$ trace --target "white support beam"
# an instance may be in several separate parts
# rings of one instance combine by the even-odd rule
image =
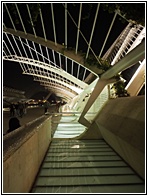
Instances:
[[[100,2],[97,7],[97,8],[94,21],[92,30],[89,43],[88,46],[87,52],[86,55],[86,60],[88,57],[89,51],[92,39],[95,27],[97,18],[100,5]]]
[[[123,58],[107,71],[103,74],[102,74],[101,78],[103,79],[107,79],[112,77],[124,70],[138,62],[144,59],[145,57],[145,41],[143,40],[138,46],[131,51]]]
[[[43,19],[41,8],[39,8],[40,16],[43,30],[45,41],[47,41],[45,29]]]
[[[102,91],[106,85],[110,83],[113,83],[117,80],[113,79],[99,79],[97,82],[97,83],[94,88],[93,93],[92,91],[91,95],[84,108],[78,121],[79,122],[85,126],[88,127],[92,124],[86,119],[85,120],[85,116],[88,111],[95,101]]]
[[[37,78],[35,77],[34,81],[40,82],[41,85],[43,85],[53,88],[54,87],[58,87],[63,90],[64,88],[67,92],[71,92],[76,95],[78,94],[71,89],[65,86],[60,83],[55,83],[55,81],[51,80],[49,76],[49,79],[41,78]]]
[[[100,62],[100,61],[95,53],[91,47],[90,48],[90,49],[92,53],[98,62],[99,64]],[[89,45],[88,41],[87,40],[81,30],[80,33],[87,45]],[[73,22],[77,28],[78,30],[78,27],[75,21],[70,13],[68,12],[69,15]]]
[[[36,32],[34,26],[33,22],[30,11],[28,4],[26,4],[28,12],[30,18],[31,24],[34,34],[35,38],[37,38]]]
[[[58,43],[55,47],[55,43],[49,40],[48,39],[46,43],[45,40],[43,38],[39,37],[35,38],[35,36],[31,34],[28,33],[26,36],[25,33],[21,31],[19,31],[15,32],[13,29],[7,28],[8,29],[4,29],[4,33],[5,32],[9,34],[12,34],[19,37],[20,36],[22,38],[27,39],[31,41],[33,41],[38,44],[42,44],[41,45],[51,49],[63,55],[63,45],[59,44]],[[81,65],[81,66],[85,68],[90,72],[95,75],[98,76],[98,70],[100,69],[97,69],[94,67],[89,66],[89,69],[88,66],[86,68],[86,64],[84,67],[84,57],[82,55],[76,54],[72,51],[68,50],[65,50],[64,52],[64,56],[68,57],[71,60]],[[93,51],[92,51],[96,58],[98,62],[99,62],[99,61],[96,55],[95,55]],[[90,49],[92,50],[91,47]]]
[[[85,126],[88,127],[92,124],[87,120],[86,121],[85,116],[88,111],[101,92],[106,85],[110,83],[114,83],[115,81],[116,80],[112,77],[114,76],[120,72],[124,70],[141,60],[144,59],[145,55],[145,43],[143,40],[141,44],[140,44],[130,52],[122,59],[116,64],[102,75],[100,79],[98,81],[84,109],[79,119],[79,122]]]
[[[80,25],[81,17],[82,7],[82,3],[80,3],[79,17],[78,26],[77,30],[77,34],[76,47],[76,53],[77,55],[78,47],[79,35],[80,29]]]
[[[45,87],[45,89],[47,89],[51,92],[56,93],[54,94],[59,95],[60,93],[61,97],[65,97],[64,96],[70,99],[70,100],[73,99],[76,95],[75,94],[68,91],[64,89],[59,88],[59,87],[54,86],[50,87],[52,86],[47,86],[41,83],[41,85]]]
[[[53,27],[54,35],[55,45],[57,45],[56,34],[55,26],[54,13],[53,8],[53,4],[51,2],[51,7],[52,17]]]
[[[75,105],[75,109],[77,110],[78,108],[82,103],[82,101],[86,95],[87,94],[93,93],[91,92],[93,91],[95,86],[97,83],[99,79],[98,77],[96,80],[95,80],[89,85],[84,89],[82,93],[78,95],[78,98],[77,105]]]
[[[66,49],[67,47],[67,3],[65,3],[65,44],[64,45]]]
[[[18,13],[22,26],[25,33],[26,34],[27,34],[23,21],[20,13],[18,7],[16,3],[15,2],[16,9]]]
[[[7,6],[5,2],[4,4],[5,6],[9,17],[13,27],[15,31],[16,33],[17,31],[13,21]]]
[[[101,57],[101,55],[105,46],[106,43],[110,33],[115,20],[117,15],[117,12],[115,12],[113,19],[107,34],[104,42],[101,50],[99,56],[100,59]]]
[[[77,85],[81,87],[81,88],[85,88],[87,85],[87,84],[80,80],[79,80],[73,76],[63,70],[57,68],[52,66],[53,65],[51,65],[35,60],[22,57],[14,56],[8,56],[10,57],[6,56],[8,57],[3,57],[4,60],[7,60],[17,62],[28,64],[41,68],[45,69],[49,71],[57,74],[60,75],[65,78]]]
[[[76,92],[78,94],[82,92],[82,89],[80,89],[74,86],[68,84],[64,82],[58,80],[54,78],[49,77],[38,74],[30,73],[23,73],[23,74],[35,76],[40,77],[45,79],[49,79],[57,83],[59,83],[65,86],[66,87],[67,87],[72,90]]]
[[[146,64],[145,60],[141,63],[140,64],[139,68],[138,68],[129,82],[126,87],[127,88],[125,88],[130,95],[131,96],[137,96],[143,86],[145,82],[145,77],[144,79],[145,71],[145,64]]]
[[[63,96],[70,97],[68,98],[73,99],[76,95],[75,94],[68,91],[64,89],[59,88],[55,86],[51,88],[50,86],[46,86],[48,90],[53,91],[51,92],[56,92],[56,95],[58,93],[59,95],[59,93]],[[44,85],[43,84],[43,86],[44,86]]]

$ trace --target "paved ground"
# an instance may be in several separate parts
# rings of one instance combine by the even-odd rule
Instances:
[[[43,107],[40,107],[36,108],[28,108],[27,110],[27,114],[21,118],[19,116],[18,119],[20,120],[20,124],[23,125],[43,115],[44,115],[44,109]],[[8,131],[9,126],[9,122],[10,116],[9,111],[4,111],[3,114],[3,134],[6,133],[7,129]],[[54,113],[55,111],[55,106],[51,106],[49,110],[49,112]]]

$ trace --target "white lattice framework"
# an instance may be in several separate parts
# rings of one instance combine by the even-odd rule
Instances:
[[[67,91],[67,97],[69,97],[69,91],[71,95],[70,98],[72,98],[83,90],[87,85],[84,81],[87,76],[86,74],[90,73],[90,71],[79,64],[68,58],[63,56],[59,53],[56,52],[52,50],[52,54],[50,49],[46,47],[46,56],[43,55],[42,47],[40,44],[39,47],[41,49],[41,53],[39,53],[36,49],[38,44],[31,42],[34,47],[30,47],[29,41],[27,40],[23,40],[22,38],[13,36],[15,35],[5,33],[4,36],[5,36],[4,47],[4,55],[3,59],[6,60],[17,62],[19,62],[24,74],[28,74],[33,76],[35,81],[37,81],[34,77],[38,77],[40,81],[46,88],[51,90],[51,91],[55,92],[56,91],[54,90],[59,88],[59,86]],[[65,71],[62,67],[61,63],[63,59],[61,58],[64,58],[65,62]],[[72,69],[68,72],[68,63],[71,64]],[[54,62],[50,60],[49,54],[54,60]],[[55,56],[58,57],[57,61],[56,63]],[[80,76],[80,71],[84,74]],[[45,83],[46,80],[51,81]],[[53,88],[48,88],[51,86]],[[77,65],[77,69],[76,71],[76,67]],[[79,78],[81,77],[81,81]],[[14,42],[14,44],[11,43]],[[55,87],[58,86],[58,88]]]
[[[115,12],[111,22],[102,47],[98,55],[94,51],[91,46],[100,7],[100,3],[97,4],[96,8],[96,12],[94,16],[94,21],[91,27],[91,33],[88,42],[81,30],[81,24],[83,7],[83,3],[79,3],[78,22],[75,21],[68,9],[67,3],[62,4],[65,12],[65,38],[64,45],[59,51],[58,47],[59,47],[57,39],[56,24],[54,8],[54,4],[50,3],[51,11],[52,27],[54,38],[54,47],[47,47],[48,40],[47,29],[47,25],[44,24],[45,19],[42,8],[42,2],[39,7],[39,15],[40,23],[42,31],[42,39],[38,39],[39,37],[37,30],[37,28],[34,24],[33,17],[31,10],[31,4],[25,4],[23,5],[26,10],[26,14],[24,19],[23,11],[19,4],[20,3],[14,3],[13,8],[21,25],[18,26],[14,18],[14,15],[10,9],[9,3],[3,3],[3,9],[5,10],[10,21],[8,27],[4,22],[3,28],[4,32],[3,37],[3,59],[16,62],[19,62],[23,72],[23,74],[27,74],[32,75],[35,81],[37,81],[47,89],[62,97],[64,96],[67,99],[71,99],[82,92],[88,85],[85,81],[89,74],[93,76],[98,77],[96,73],[85,67],[84,62],[80,63],[82,61],[76,60],[68,55],[65,55],[65,51],[67,50],[68,46],[68,19],[71,19],[77,30],[77,34],[76,38],[75,49],[71,52],[74,54],[78,54],[78,50],[80,38],[80,34],[88,46],[86,52],[84,59],[87,59],[90,51],[99,63],[99,57],[101,57],[106,44],[113,27],[115,21],[118,16],[118,12]],[[144,38],[144,28],[140,25],[136,29],[129,23],[125,30],[121,33],[112,46],[102,58],[105,60],[107,59],[112,65],[117,62],[127,54],[131,50],[136,46],[137,42],[137,38],[142,35]],[[26,24],[26,20],[29,19],[31,26],[30,30]],[[29,36],[30,32],[34,36],[32,37]],[[52,49],[56,47],[56,50]]]
[[[5,31],[3,38],[4,38],[3,46],[4,50],[4,60],[14,61],[19,63],[23,71],[23,74],[28,74],[33,76],[35,81],[39,81],[41,85],[45,86],[45,88],[57,93],[59,91],[62,95],[61,89],[62,87],[65,96],[68,98],[73,98],[77,94],[81,92],[87,85],[87,84],[83,82],[89,73],[92,73],[88,69],[74,61],[48,48],[29,40],[21,38],[20,36],[16,36]],[[23,21],[21,13],[19,9],[19,4],[15,4],[16,11],[21,22],[22,27],[25,34],[27,34],[26,28]],[[13,19],[12,14],[9,9],[7,4],[3,4],[6,10],[14,30],[17,31],[14,20]],[[36,31],[34,26],[29,5],[30,4],[26,4],[27,9],[30,20],[32,27],[34,36],[37,37]],[[41,8],[39,8],[41,22],[45,41],[47,41],[46,36],[46,32]],[[55,45],[57,45],[56,36],[54,15],[53,4],[51,4],[53,26]],[[66,24],[67,18],[67,7],[65,3],[65,44],[67,48],[67,28]],[[76,52],[78,49],[78,43],[79,31],[78,29],[77,37]],[[70,63],[71,65],[70,73],[68,73],[68,67]],[[65,68],[62,67],[62,61],[64,58],[64,64]],[[79,26],[81,17],[79,12]],[[7,28],[4,23],[4,29],[7,31]],[[80,7],[83,5],[81,3]]]
[[[145,27],[144,27],[141,25],[137,25],[132,27],[132,25],[130,22],[127,26],[115,41],[111,47],[109,49],[104,55],[102,58],[102,59],[106,60],[106,59],[113,65],[119,61],[127,54],[132,50],[139,44],[141,43],[142,39],[146,38],[145,37]]]

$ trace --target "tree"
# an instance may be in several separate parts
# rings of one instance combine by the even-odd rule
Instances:
[[[116,82],[117,83],[114,83],[112,87],[115,91],[115,95],[118,97],[127,97],[131,95],[126,91],[128,90],[125,90],[125,83],[122,79],[121,81],[121,76],[122,75],[118,74],[115,76]]]
[[[106,10],[110,13],[112,13],[116,11],[118,11],[118,12],[122,17],[131,22],[135,24],[140,24],[144,26],[145,26],[145,3],[141,3],[135,2],[137,3],[114,3],[106,4],[102,4],[104,10]]]
[[[94,56],[93,54],[89,54],[87,59],[85,59],[85,65],[91,66],[95,66],[96,67],[100,70],[101,70],[101,74],[99,75],[101,75],[111,67],[110,63],[106,60],[102,60],[101,58],[98,58],[98,62],[97,60]]]

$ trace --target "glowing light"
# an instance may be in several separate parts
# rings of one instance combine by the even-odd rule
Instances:
[[[80,148],[80,146],[79,145],[75,145],[70,148]]]

